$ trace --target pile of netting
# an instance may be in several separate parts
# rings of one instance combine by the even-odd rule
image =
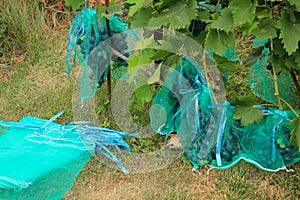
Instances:
[[[129,147],[123,139],[132,136],[124,133],[106,129],[87,122],[74,124],[62,125],[52,122],[63,113],[61,112],[49,120],[45,120],[32,117],[25,117],[18,122],[10,122],[0,121],[0,153],[1,157],[0,174],[0,199],[62,199],[71,188],[80,172],[89,159],[90,159],[94,152],[104,155],[117,164],[124,173],[128,173],[121,164],[115,155],[111,153],[110,149],[115,148],[121,153],[123,151],[130,151]]]

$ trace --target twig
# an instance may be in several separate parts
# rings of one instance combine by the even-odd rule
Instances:
[[[279,90],[278,87],[277,76],[275,68],[273,66],[273,78],[274,82],[275,92],[274,96],[277,98],[278,106],[280,110],[283,110],[283,108],[281,104],[281,99],[283,98],[280,98]]]
[[[203,65],[205,77],[206,78],[207,86],[212,89],[210,84],[208,74],[206,62],[206,48],[204,48],[203,53],[203,55],[201,59]],[[212,96],[215,102],[215,103],[219,103],[218,102],[214,94],[212,92]]]
[[[107,81],[108,89],[109,99],[111,99],[111,68],[109,64],[109,68],[107,76]],[[109,37],[110,36],[111,36],[109,24],[109,20],[107,18],[106,20],[106,24]],[[105,7],[109,7],[109,0],[105,0]],[[106,14],[108,14],[107,10],[106,9]],[[97,4],[97,8],[98,10],[98,6]]]
[[[293,68],[290,70],[290,74],[294,83],[297,90],[298,91],[300,91],[300,86],[294,71]]]
[[[219,5],[221,0],[218,0],[217,5],[216,3],[216,7],[213,11],[214,13],[217,12],[218,8]]]
[[[267,106],[278,107],[278,106],[273,104],[269,104],[265,103],[267,104],[259,104],[259,106]]]
[[[293,112],[298,119],[299,117],[299,116],[293,108],[287,101],[280,97],[277,97],[286,104]]]

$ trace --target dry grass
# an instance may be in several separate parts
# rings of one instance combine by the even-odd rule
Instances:
[[[200,174],[193,173],[190,165],[183,159],[178,160],[168,167],[157,171],[147,173],[133,174],[127,176],[120,172],[106,167],[102,164],[97,163],[93,158],[84,169],[70,192],[65,198],[66,200],[73,199],[144,199],[233,199],[296,199],[300,198],[298,182],[299,178],[298,171],[299,165],[295,166],[297,170],[293,173],[282,172],[274,173],[264,172],[249,164],[242,162],[230,169],[223,171],[211,170],[207,167],[199,170]],[[292,183],[289,181],[296,181]]]

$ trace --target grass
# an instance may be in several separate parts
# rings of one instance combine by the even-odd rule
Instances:
[[[125,175],[114,167],[109,167],[93,157],[84,168],[75,183],[71,191],[65,196],[64,200],[79,199],[156,199],[160,200],[187,199],[292,199],[300,199],[300,163],[289,167],[296,171],[289,173],[285,171],[274,173],[265,172],[243,161],[229,169],[222,171],[218,171],[207,166],[199,169],[199,174],[192,171],[192,167],[186,157],[180,156],[176,160],[166,167],[155,171]],[[55,32],[44,41],[50,48],[44,49],[37,46],[33,47],[36,52],[43,51],[44,57],[36,60],[33,64],[30,60],[25,59],[21,62],[2,62],[0,66],[0,120],[17,121],[28,115],[48,119],[61,110],[65,110],[65,114],[55,122],[73,121],[73,115],[71,103],[76,74],[78,69],[72,69],[72,76],[68,77],[66,71],[66,31]],[[99,124],[117,129],[116,123],[112,120],[105,88],[98,93],[98,106],[95,110],[99,116]],[[245,69],[230,77],[230,91],[237,92],[248,95],[249,90],[246,79],[247,69]],[[135,151],[150,152],[161,147],[156,144],[164,141],[162,137],[154,137],[149,140],[143,139],[129,141]],[[147,168],[151,160],[143,160],[140,167]],[[134,115],[133,119],[138,120]]]

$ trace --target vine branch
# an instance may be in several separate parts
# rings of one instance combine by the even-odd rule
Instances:
[[[275,94],[274,94],[277,99],[279,109],[282,110],[283,110],[283,108],[281,104],[281,100],[282,98],[280,97],[278,85],[277,78],[277,76],[275,68],[273,66],[273,77],[275,90]]]
[[[295,73],[293,69],[293,67],[290,71],[290,74],[294,83],[297,90],[298,91],[300,92],[300,86]]]
[[[285,103],[293,112],[298,119],[299,117],[299,116],[295,110],[293,108],[287,101],[280,97],[278,98]]]

